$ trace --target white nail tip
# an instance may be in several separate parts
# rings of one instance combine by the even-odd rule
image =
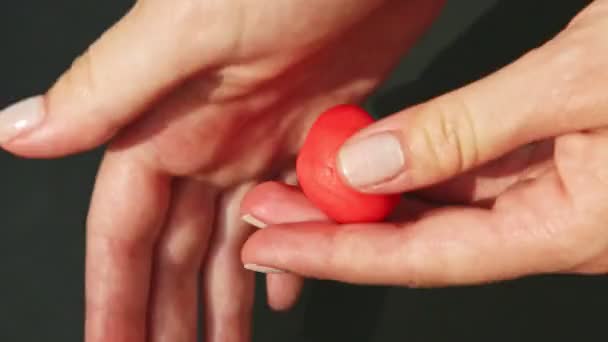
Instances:
[[[249,214],[247,214],[242,217],[242,220],[251,225],[258,228],[265,228],[267,225],[263,222],[255,217]]]
[[[245,263],[244,268],[248,270],[260,273],[268,274],[285,273],[284,271],[277,269],[269,267],[267,267],[255,264],[246,264]]]

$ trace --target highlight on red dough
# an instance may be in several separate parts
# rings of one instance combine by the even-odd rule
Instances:
[[[338,223],[353,223],[376,222],[384,220],[393,210],[399,201],[400,195],[387,195],[365,194],[352,189],[342,181],[337,171],[336,158],[338,152],[344,142],[358,131],[373,123],[374,119],[362,108],[352,105],[338,105],[322,113],[312,126],[300,151],[296,165],[298,181],[302,190],[311,202]]]

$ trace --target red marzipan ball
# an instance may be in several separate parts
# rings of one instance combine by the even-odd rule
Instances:
[[[298,181],[303,192],[312,203],[324,212],[333,220],[339,223],[353,223],[376,222],[384,220],[393,210],[399,201],[400,195],[387,195],[365,194],[357,191],[346,185],[339,176],[336,163],[337,154],[340,148],[347,139],[360,130],[374,122],[373,118],[365,111],[357,106],[349,105],[339,105],[324,112],[315,122],[309,132],[299,154],[296,165]]]

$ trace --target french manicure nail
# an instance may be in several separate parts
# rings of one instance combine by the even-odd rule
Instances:
[[[405,158],[401,143],[393,133],[387,132],[369,136],[344,145],[338,153],[337,162],[339,170],[346,181],[352,186],[356,188],[364,188],[379,184],[396,176],[402,171],[405,165]]]
[[[263,222],[257,218],[249,214],[247,214],[242,217],[242,220],[249,224],[253,226],[261,229],[266,227],[267,225]]]
[[[245,263],[244,268],[248,270],[260,273],[269,274],[286,273],[283,271],[275,268],[267,267],[255,264],[246,264]]]
[[[43,98],[40,96],[36,96],[18,102],[0,111],[0,144],[4,144],[16,138],[20,135],[32,129],[42,122],[44,115],[44,107]]]

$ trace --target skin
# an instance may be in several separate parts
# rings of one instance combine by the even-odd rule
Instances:
[[[52,158],[80,152],[109,143],[97,179],[87,223],[86,298],[86,342],[195,341],[196,332],[196,310],[199,297],[204,303],[206,341],[236,342],[249,341],[254,274],[242,268],[239,250],[254,228],[241,221],[240,201],[250,188],[262,180],[289,178],[301,139],[317,114],[336,103],[358,103],[375,88],[436,17],[444,1],[412,0],[336,0],[300,0],[272,2],[264,5],[250,1],[168,1],[142,0],[119,22],[105,33],[47,93],[33,100],[42,103],[43,121],[24,130],[1,146],[9,152],[29,158]],[[268,280],[269,303],[276,309],[286,309],[296,301],[303,279],[293,275],[269,275]],[[293,221],[281,220],[270,223],[287,223]]]
[[[400,213],[387,223],[344,225],[323,222],[321,217],[306,223],[271,226],[254,234],[243,247],[242,258],[245,264],[255,264],[309,277],[338,280],[353,283],[429,287],[487,283],[539,274],[566,274],[600,275],[608,272],[608,102],[605,95],[608,79],[607,1],[594,1],[555,38],[497,73],[463,88],[398,113],[367,128],[352,138],[352,142],[380,132],[392,132],[405,150],[406,165],[395,177],[358,190],[371,193],[409,192]],[[289,220],[312,206],[301,193],[277,183],[267,183],[257,187],[246,196],[241,210],[264,220]],[[274,212],[276,197],[293,204],[289,211]]]

